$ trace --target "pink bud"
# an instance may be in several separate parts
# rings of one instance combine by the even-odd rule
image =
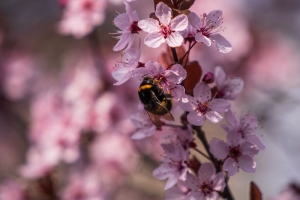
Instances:
[[[204,76],[202,80],[202,82],[205,82],[207,84],[213,83],[214,81],[214,74],[210,72],[207,72]]]

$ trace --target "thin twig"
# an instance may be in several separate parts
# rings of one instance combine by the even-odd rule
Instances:
[[[173,57],[175,63],[178,63],[179,59],[178,58],[177,53],[175,48],[171,47],[171,49]]]
[[[209,160],[210,160],[212,159],[198,149],[194,148],[194,150]]]
[[[190,51],[194,46],[197,42],[195,41],[192,45],[192,47],[191,45],[187,52],[183,55],[179,62],[180,64],[182,62],[184,58],[188,55]]]
[[[197,126],[193,126],[193,128],[196,132],[197,133],[197,137],[199,138],[203,145],[209,155],[211,161],[212,161],[216,168],[217,172],[221,172],[221,166],[220,162],[218,162],[216,158],[210,153],[209,148],[209,144],[206,138],[205,134],[201,128],[202,127]],[[227,183],[228,182],[228,178],[226,184],[224,191],[221,193],[222,197],[226,198],[228,200],[234,200],[234,198],[229,187]]]

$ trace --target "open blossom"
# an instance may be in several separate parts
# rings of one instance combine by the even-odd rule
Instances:
[[[170,47],[177,47],[181,45],[183,41],[183,38],[179,31],[182,31],[187,28],[188,24],[188,20],[187,16],[183,14],[179,15],[172,19],[172,9],[165,4],[161,2],[159,2],[156,7],[155,15],[159,20],[154,19],[150,18],[138,21],[138,26],[144,31],[150,33],[146,36],[144,41],[146,45],[150,47],[155,48],[159,47],[162,43],[166,42]]]
[[[141,40],[139,43],[139,47],[138,49],[132,48],[132,47],[123,51],[117,62],[116,66],[116,70],[112,72],[112,76],[118,81],[113,85],[120,85],[127,81],[128,80],[133,76],[133,71],[138,67],[141,54]]]
[[[223,99],[212,99],[212,96],[210,87],[206,84],[202,82],[199,82],[195,87],[193,91],[194,95],[194,97],[187,95],[183,98],[182,97],[182,101],[180,105],[182,109],[190,112],[187,116],[188,121],[192,124],[199,126],[203,125],[206,119],[213,123],[217,123],[221,121],[223,118],[220,113],[220,112],[224,112],[228,111],[230,107],[230,103],[227,101]]]
[[[114,20],[114,24],[121,30],[116,33],[121,35],[116,37],[120,40],[118,42],[113,48],[114,51],[119,51],[125,48],[128,49],[131,47],[134,41],[135,35],[136,34],[141,30],[138,26],[139,17],[137,12],[132,10],[132,9],[129,4],[125,0],[124,2],[126,9],[126,13],[122,13],[117,16]]]
[[[223,22],[222,13],[222,11],[218,10],[212,10],[208,15],[204,13],[202,17],[200,18],[194,13],[193,12],[189,13],[188,18],[191,25],[196,29],[197,33],[195,36],[195,40],[198,42],[201,42],[208,46],[211,46],[211,43],[214,42],[218,48],[219,52],[226,53],[231,52],[232,48],[231,44],[222,36],[219,33],[223,31],[224,29],[222,26]]]
[[[215,69],[214,74],[218,92],[217,93],[217,97],[222,98],[229,100],[235,100],[240,93],[242,92],[244,84],[244,81],[240,78],[239,77],[231,78],[226,77],[226,75],[223,69],[219,66],[218,65]]]
[[[184,181],[185,181],[187,176],[188,170],[188,155],[181,145],[169,144],[163,144],[160,146],[162,146],[166,154],[166,156],[162,162],[162,164],[157,168],[153,171],[153,176],[159,180],[163,180],[168,178],[168,180],[164,188],[166,190],[167,190],[174,186],[179,180]]]
[[[163,89],[164,93],[171,93],[175,101],[178,101],[180,98],[184,93],[184,87],[179,84],[186,78],[187,74],[186,70],[179,64],[175,64],[169,69],[166,70],[157,62],[149,60],[145,63],[145,67],[137,68],[134,72],[134,76],[139,77],[149,77],[154,78],[162,89]]]
[[[130,137],[133,139],[142,139],[148,137],[149,137],[154,134],[157,128],[149,118],[149,117],[144,109],[141,110],[141,111],[132,116],[131,115],[131,120],[136,127],[137,129],[135,133]]]
[[[223,166],[223,170],[228,172],[228,176],[232,176],[237,173],[238,169],[240,168],[244,171],[250,173],[255,173],[256,163],[253,159],[254,155],[258,154],[259,151],[257,147],[251,143],[242,139],[241,135],[235,134],[230,134],[227,138],[227,144],[223,141],[216,138],[213,138],[210,143],[210,151],[215,157],[224,161]]]
[[[176,185],[171,188],[167,190],[166,191],[164,200],[185,200],[186,195],[190,190],[185,184],[185,182],[181,181],[179,181]],[[190,176],[189,173],[188,176]]]
[[[63,17],[58,26],[58,30],[61,34],[68,35],[72,35],[77,38],[81,38],[92,31],[95,26],[100,25],[104,21],[105,15],[104,11],[106,6],[106,1],[100,0],[102,1],[96,0],[71,0],[67,2],[64,12]]]
[[[184,38],[184,42],[194,42],[195,40],[195,36],[197,33],[197,29],[192,26],[190,22],[189,21],[187,28],[182,31],[180,31],[180,33],[183,37]],[[191,11],[188,15],[188,17],[189,19],[189,15],[192,13]]]
[[[218,192],[222,191],[225,187],[225,183],[224,176],[222,172],[220,172],[216,174],[216,170],[213,164],[211,163],[203,163],[198,171],[197,176],[189,175],[186,181],[185,185],[191,190],[187,195],[184,200],[203,200],[201,199],[210,200],[218,200],[219,196]]]
[[[250,142],[255,145],[261,150],[266,148],[266,147],[258,136],[254,134],[258,129],[258,122],[256,117],[252,115],[248,114],[249,115],[245,115],[240,119],[238,119],[235,115],[230,109],[229,111],[225,113],[225,118],[228,123],[228,125],[222,125],[222,127],[228,134],[239,134],[241,135],[243,139]]]
[[[180,145],[188,152],[191,146],[192,147],[196,147],[196,143],[194,142],[195,138],[194,137],[192,128],[190,124],[189,124],[187,129],[169,128],[167,130],[168,134],[163,137],[161,137],[160,142],[162,144],[175,144]]]

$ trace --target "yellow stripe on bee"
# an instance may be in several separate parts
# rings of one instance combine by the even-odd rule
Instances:
[[[138,90],[139,91],[146,89],[148,89],[152,88],[152,85],[148,84],[146,85],[140,86]]]
[[[168,104],[168,102],[164,100],[161,102],[162,105],[166,107]]]

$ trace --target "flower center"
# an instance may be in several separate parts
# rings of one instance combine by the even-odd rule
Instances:
[[[202,20],[202,26],[198,31],[197,29],[198,34],[199,32],[203,35],[207,37],[211,36],[210,35],[219,33],[223,31],[224,31],[225,27],[224,29],[221,25],[223,24],[223,18],[218,18],[217,21],[209,20],[208,21],[207,16],[204,12]]]
[[[205,182],[205,183],[202,184],[199,189],[204,195],[205,196],[209,195],[213,190],[211,186],[211,184]]]
[[[242,154],[240,150],[239,146],[233,146],[229,147],[229,157],[231,157],[235,160],[239,160],[238,159]]]
[[[173,31],[172,31],[170,26],[169,25],[165,26],[167,25],[161,25],[161,34],[164,35],[165,40]]]
[[[201,113],[204,114],[205,114],[210,111],[210,108],[209,108],[207,103],[204,103],[198,102],[198,106],[196,110],[196,111]]]
[[[138,21],[133,21],[135,22],[132,22],[130,29],[130,30],[132,34],[137,33],[142,30],[140,28],[138,25]]]

